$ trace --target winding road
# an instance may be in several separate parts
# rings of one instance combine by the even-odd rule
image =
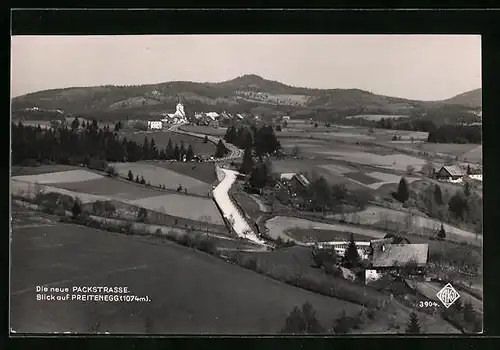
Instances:
[[[254,230],[245,218],[243,213],[240,212],[229,196],[229,190],[235,181],[239,173],[233,170],[221,168],[217,163],[240,158],[244,154],[242,150],[220,138],[207,135],[209,141],[217,144],[221,140],[229,151],[229,155],[223,158],[215,159],[217,176],[220,182],[212,192],[213,197],[222,212],[223,215],[232,227],[238,237],[243,238],[260,245],[266,245],[266,242],[258,237]],[[169,131],[200,138],[205,138],[205,134],[200,134],[182,131],[178,128],[185,124],[179,124],[171,126]]]
[[[265,243],[263,240],[259,239],[250,225],[245,219],[244,215],[237,208],[231,199],[228,192],[235,180],[238,173],[235,171],[218,167],[217,171],[223,173],[223,179],[213,191],[213,197],[219,206],[225,217],[231,225],[238,236],[249,240],[255,243],[264,245]]]
[[[181,124],[177,124],[173,125],[169,128],[169,131],[177,133],[191,136],[204,139],[206,135],[208,139],[211,143],[217,144],[221,140],[226,148],[229,150],[229,155],[223,158],[219,158],[214,161],[224,161],[237,159],[242,157],[244,152],[242,150],[231,144],[226,142],[223,138],[214,136],[185,131],[180,129],[180,126],[187,125],[185,122]]]

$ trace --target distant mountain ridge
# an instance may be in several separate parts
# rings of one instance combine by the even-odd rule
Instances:
[[[288,114],[299,117],[321,112],[326,114],[335,112],[354,113],[404,114],[413,108],[444,104],[457,104],[472,108],[481,108],[481,89],[473,90],[443,101],[429,102],[379,95],[359,89],[318,89],[289,86],[279,82],[266,79],[254,74],[248,74],[227,81],[216,83],[202,83],[182,81],[167,82],[156,84],[125,86],[111,86],[77,87],[40,91],[17,97],[12,99],[12,108],[14,112],[33,107],[54,110],[58,109],[73,114],[140,115],[150,115],[173,110],[179,101],[184,102],[188,113],[198,111],[210,111],[247,112],[260,115],[271,115],[275,113]]]
[[[477,88],[479,89],[472,90],[455,96],[451,98],[442,101],[447,103],[461,105],[473,107],[482,107],[482,88]]]

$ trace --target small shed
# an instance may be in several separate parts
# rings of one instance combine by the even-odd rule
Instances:
[[[466,173],[467,172],[457,166],[453,165],[454,166],[443,166],[437,171],[436,175],[436,179],[441,180],[457,180],[462,178]]]

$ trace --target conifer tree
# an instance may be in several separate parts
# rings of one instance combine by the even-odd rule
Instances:
[[[356,266],[359,262],[360,261],[360,257],[355,243],[353,234],[351,233],[349,244],[345,252],[345,264],[348,268],[352,268]]]
[[[177,160],[177,161],[181,160],[181,156],[179,147],[176,143],[173,154],[173,159]]]
[[[437,238],[441,240],[444,240],[446,237],[446,233],[444,229],[443,223],[441,223],[441,227],[437,235]]]
[[[172,140],[170,138],[169,140],[165,150],[167,160],[168,159],[174,159],[174,148],[172,144]]]
[[[468,323],[471,323],[475,321],[475,312],[472,304],[469,298],[464,302],[463,306],[463,310],[462,310],[464,321]]]
[[[189,162],[194,156],[194,152],[193,148],[191,144],[189,144],[189,145],[186,152],[186,158]]]
[[[436,185],[434,191],[434,199],[437,205],[443,205],[443,202],[441,189],[439,185]]]
[[[403,203],[407,201],[409,198],[409,193],[407,183],[404,177],[402,177],[398,185],[398,187],[397,191],[395,195],[395,198],[399,201]]]
[[[252,156],[252,152],[251,148],[247,148],[244,153],[242,163],[240,169],[239,168],[240,173],[246,174],[250,174],[251,173],[254,166],[254,162]]]
[[[409,320],[406,326],[405,333],[408,334],[419,334],[421,333],[420,326],[417,314],[415,312],[411,312]]]

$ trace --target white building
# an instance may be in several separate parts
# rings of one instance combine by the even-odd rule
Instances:
[[[162,129],[163,125],[162,121],[148,121],[148,128],[151,129]]]
[[[209,113],[205,113],[205,115],[214,121],[219,118],[219,114],[215,112],[207,112]]]
[[[325,242],[309,243],[308,245],[316,246],[320,249],[328,248],[329,247],[334,249],[337,255],[343,257],[349,245],[349,241],[332,241],[330,242]],[[371,249],[371,242],[357,241],[355,244],[359,255],[361,259],[368,259]]]
[[[467,176],[470,177],[470,178],[475,180],[482,181],[482,174],[472,174]]]
[[[176,107],[176,112],[174,113],[168,113],[162,114],[163,119],[161,120],[163,123],[178,124],[187,122],[186,116],[183,105],[180,102]]]

